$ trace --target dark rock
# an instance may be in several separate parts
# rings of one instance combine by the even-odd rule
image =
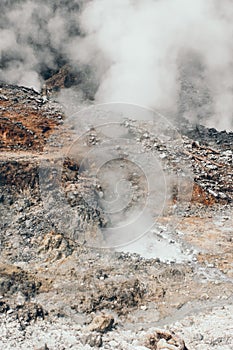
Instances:
[[[92,333],[84,337],[83,338],[83,343],[84,345],[87,344],[92,347],[99,348],[101,347],[103,343],[102,338],[103,337],[99,334],[96,334]]]

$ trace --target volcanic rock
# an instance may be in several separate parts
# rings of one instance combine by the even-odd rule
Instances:
[[[168,331],[156,330],[154,334],[148,336],[148,338],[145,343],[145,346],[152,350],[188,350],[186,346],[185,345],[184,341],[174,334]]]
[[[112,327],[114,323],[114,319],[112,315],[100,315],[96,316],[88,327],[90,331],[95,331],[103,333],[108,331],[111,330]]]

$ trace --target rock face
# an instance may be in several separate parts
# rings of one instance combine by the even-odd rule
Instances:
[[[58,72],[50,77],[50,78],[46,80],[45,85],[48,95],[55,94],[63,88],[78,87],[78,91],[82,91],[83,97],[93,101],[97,88],[97,81],[95,85],[94,75],[92,71],[90,66],[83,66],[81,70],[76,67],[71,67],[68,63],[60,68]]]
[[[64,115],[61,106],[57,103],[47,98],[32,89],[16,86],[0,84],[0,106],[1,110],[0,119],[0,165],[1,169],[0,178],[0,184],[1,188],[0,197],[0,203],[2,210],[3,219],[1,223],[1,227],[5,227],[9,224],[12,217],[16,218],[17,212],[19,215],[17,221],[19,225],[24,232],[24,235],[29,237],[35,228],[35,220],[45,234],[54,231],[54,221],[51,226],[48,222],[37,218],[29,212],[33,206],[35,211],[40,211],[42,216],[42,202],[39,179],[40,173],[44,171],[43,166],[44,162],[53,162],[47,149],[48,139],[53,151],[59,152],[60,148],[68,141],[70,141],[69,132],[64,131],[63,122]],[[75,161],[68,158],[64,161],[61,182],[69,205],[76,208],[80,216],[79,232],[82,232],[88,224],[100,225],[104,225],[104,217],[101,218],[100,210],[89,207],[79,192],[94,193],[94,188],[91,180],[83,176],[78,178],[79,164]],[[49,187],[51,178],[54,174],[48,173],[45,168],[45,176]],[[60,135],[53,139],[52,135],[58,133],[67,133],[63,138]],[[25,211],[29,211],[27,219],[25,217]],[[59,249],[63,249],[64,239]],[[57,217],[63,214],[57,212]],[[1,237],[4,242],[4,235]],[[71,251],[67,245],[67,250]]]

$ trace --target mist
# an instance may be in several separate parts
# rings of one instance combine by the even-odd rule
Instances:
[[[88,66],[88,73],[76,87],[77,94],[85,99],[92,96],[96,103],[111,102],[126,102],[153,108],[173,117],[183,116],[194,122],[199,122],[218,129],[232,130],[233,122],[233,21],[233,4],[231,0],[160,0],[101,0],[83,1],[79,0],[41,1],[42,2],[18,0],[19,1],[2,1],[0,7],[1,12],[0,43],[1,60],[0,71],[0,80],[10,83],[28,86],[39,90],[44,82],[65,64],[69,64],[78,74]]]
[[[228,1],[184,0],[157,0],[136,1],[128,0],[111,2],[107,0],[93,1],[87,5],[82,14],[80,23],[86,35],[79,44],[81,48],[79,58],[83,62],[89,57],[95,56],[102,73],[100,80],[100,85],[95,97],[97,102],[108,102],[113,101],[128,102],[175,113],[183,110],[184,114],[192,119],[205,118],[208,124],[219,128],[232,128],[233,93],[233,25],[232,21],[233,3]],[[190,56],[195,58],[190,61]]]

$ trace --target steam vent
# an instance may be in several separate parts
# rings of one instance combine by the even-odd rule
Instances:
[[[0,248],[0,349],[11,350],[86,350],[90,349],[145,350],[233,350],[233,102],[232,22],[233,6],[229,0],[224,0],[219,4],[209,1],[152,0],[142,1],[76,0],[4,1],[0,4]]]

